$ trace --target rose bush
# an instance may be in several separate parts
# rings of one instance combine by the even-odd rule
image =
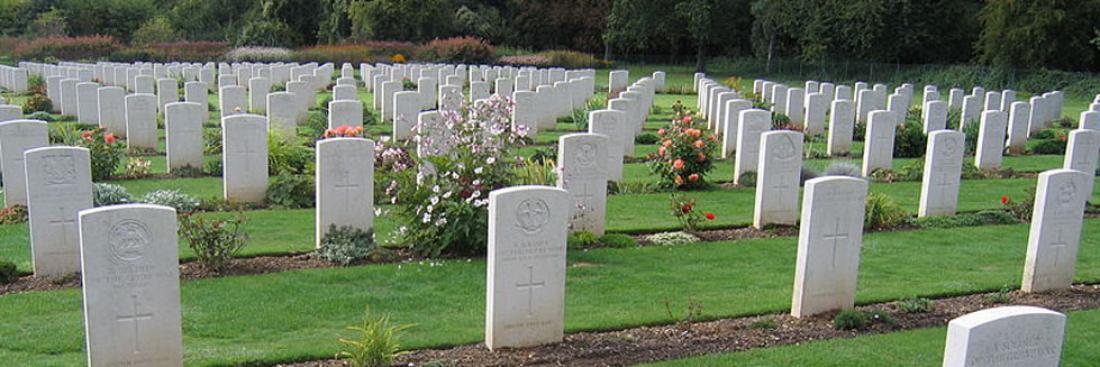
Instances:
[[[717,149],[717,138],[704,126],[695,126],[694,117],[689,110],[675,115],[671,126],[657,131],[661,139],[657,152],[648,157],[650,170],[662,178],[661,185],[678,189],[694,189],[704,187],[706,182],[705,177],[713,167],[714,154]]]

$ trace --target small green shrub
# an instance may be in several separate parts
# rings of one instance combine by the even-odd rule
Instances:
[[[923,178],[924,163],[924,159],[917,159],[903,165],[899,170],[895,171],[894,181],[919,181]]]
[[[174,208],[179,212],[187,213],[195,210],[200,206],[200,201],[193,196],[183,193],[178,190],[169,190],[163,189],[150,192],[141,197],[137,201],[143,203],[167,206]]]
[[[405,331],[414,325],[393,325],[388,316],[373,317],[368,308],[364,315],[361,325],[346,328],[356,333],[355,337],[348,339],[342,338],[338,341],[344,348],[337,354],[337,358],[343,360],[353,367],[383,367],[392,365],[396,357],[408,353],[400,351],[399,339]]]
[[[217,272],[225,270],[233,258],[247,243],[247,237],[241,228],[247,219],[239,212],[234,219],[218,220],[209,219],[189,213],[179,215],[179,233],[181,238],[186,241],[195,255],[198,262],[205,268]]]
[[[812,167],[804,163],[801,168],[800,179],[800,186],[804,185],[806,181],[822,176],[819,172]]]
[[[103,181],[113,176],[122,162],[126,157],[126,144],[101,128],[97,128],[91,131],[86,131],[81,134],[82,138],[76,142],[78,146],[89,149],[90,155],[91,174],[93,181]]]
[[[971,123],[965,124],[963,131],[965,138],[965,145],[967,154],[973,154],[976,150],[977,143],[980,130],[980,123],[974,122],[976,123]]]
[[[360,261],[368,259],[376,249],[376,245],[372,230],[365,230],[349,226],[339,226],[331,225],[322,240],[320,247],[317,251],[317,256],[326,261],[343,266],[347,266]]]
[[[203,130],[204,144],[204,154],[209,155],[221,154],[223,149],[222,132],[220,128],[208,128]]]
[[[45,94],[34,94],[25,101],[22,107],[24,114],[31,114],[39,112],[48,112],[54,107],[52,102]]]
[[[985,296],[987,302],[995,304],[1007,304],[1012,302],[1011,294],[1011,290],[1008,286],[1004,286],[1002,289],[996,292],[988,294]]]
[[[591,247],[599,242],[599,237],[594,234],[594,233],[586,231],[574,232],[567,237],[567,247],[570,249],[581,249]]]
[[[746,187],[755,187],[756,183],[755,181],[757,176],[756,172],[752,171],[748,171],[741,174],[737,182],[739,186]]]
[[[869,229],[888,230],[896,227],[903,223],[908,216],[905,210],[884,193],[868,193],[866,200],[865,217],[864,228]]]
[[[37,111],[39,112],[34,112],[30,114],[26,117],[27,119],[44,121],[47,122],[54,122],[55,120],[52,115],[48,112],[44,111]]]
[[[898,126],[895,133],[894,148],[893,156],[896,158],[913,158],[922,157],[925,153],[927,141],[927,137],[923,130],[923,125],[918,120],[910,119],[909,121]]]
[[[582,131],[587,132],[589,127],[589,115],[588,110],[582,109],[574,109],[571,113],[571,121],[575,126],[578,131]]]
[[[1046,139],[1038,140],[1031,144],[1030,143],[1029,149],[1032,154],[1043,155],[1047,155],[1064,154],[1067,147],[1067,141],[1060,138],[1054,138],[1052,139]]]
[[[18,277],[17,266],[12,262],[4,258],[0,258],[0,284],[7,284],[15,281]]]
[[[932,308],[932,302],[929,298],[915,297],[911,297],[899,301],[898,308],[900,312],[909,314],[924,313],[930,312]]]
[[[207,159],[204,163],[203,172],[207,175],[217,177],[221,177],[223,174],[223,162],[221,157],[215,157],[211,159]]]
[[[534,185],[555,186],[557,179],[556,167],[554,161],[545,159],[540,162],[533,160],[525,160],[521,163],[517,165],[517,185]]]
[[[699,238],[694,235],[684,232],[666,232],[662,233],[659,233],[646,236],[645,239],[654,244],[662,246],[673,246],[689,244],[699,242]]]
[[[128,178],[136,179],[148,177],[150,175],[151,161],[138,157],[129,157],[127,161],[124,172],[124,176]]]
[[[131,202],[132,197],[125,187],[119,185],[106,183],[95,183],[93,187],[93,201],[95,207],[123,204]]]
[[[660,141],[660,137],[653,133],[644,133],[638,135],[635,139],[635,144],[647,145],[651,145],[655,144]]]
[[[774,330],[778,328],[778,325],[776,321],[772,319],[762,319],[752,322],[748,327],[749,329],[754,330]]]
[[[313,151],[299,144],[297,137],[293,136],[285,136],[276,129],[270,132],[268,136],[268,148],[269,176],[308,174],[309,169],[313,162]]]
[[[27,222],[29,213],[26,206],[17,204],[6,208],[0,208],[0,225],[19,224]]]
[[[608,194],[611,195],[647,194],[664,192],[669,190],[656,183],[640,181],[630,181],[622,182],[608,181]]]
[[[834,329],[839,330],[859,330],[864,328],[868,323],[868,316],[863,312],[856,310],[843,310],[834,317],[833,322]]]
[[[552,165],[557,159],[557,150],[552,148],[537,148],[530,158],[530,161],[545,164],[548,160]]]
[[[282,175],[271,178],[267,191],[267,202],[273,205],[288,208],[306,208],[313,207],[315,203],[315,190],[313,177],[306,175]]]
[[[622,248],[637,247],[637,241],[631,236],[623,234],[609,233],[599,238],[598,242],[604,246],[610,248]]]
[[[858,178],[862,177],[861,167],[852,163],[844,162],[836,162],[830,164],[826,169],[824,175],[827,176],[845,176]]]

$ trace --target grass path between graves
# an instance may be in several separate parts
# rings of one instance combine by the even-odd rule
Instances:
[[[268,209],[243,212],[248,219],[245,229],[251,239],[249,245],[240,252],[244,256],[267,255],[308,252],[314,248],[314,209]],[[668,211],[669,193],[614,195],[608,197],[607,223],[609,231],[630,233],[679,230],[679,223]],[[697,199],[699,210],[715,212],[717,219],[704,223],[705,228],[751,225],[755,194],[753,189],[737,189],[690,192],[686,194]],[[958,208],[964,212],[999,208],[1001,195],[1009,196],[1015,202],[1031,197],[1027,190],[1036,186],[1036,180],[1031,178],[998,180],[964,180],[961,185]],[[134,193],[141,193],[158,189],[177,188],[200,197],[220,196],[222,182],[217,177],[181,180],[143,180],[125,181],[124,185]],[[0,256],[16,263],[21,272],[31,272],[28,225],[0,225]],[[910,213],[916,213],[919,204],[921,182],[900,182],[891,184],[873,183],[870,187],[871,191],[886,194]],[[391,231],[397,225],[392,217],[384,215],[375,219],[375,233],[380,243],[389,238]],[[193,257],[186,244],[181,242],[180,249],[182,259],[189,259]],[[1100,202],[1100,185],[1095,185],[1092,202]],[[232,213],[206,213],[207,216],[226,217]],[[201,186],[201,191],[194,191],[191,182]]]
[[[869,367],[889,366],[894,367],[941,366],[946,336],[946,326],[843,339],[833,339],[780,347],[756,349],[748,351],[709,355],[649,364],[643,366],[656,367],[730,366],[758,367],[787,366],[822,367],[826,366]],[[1062,357],[1062,367],[1093,367],[1100,361],[1100,309],[1068,312],[1067,328]]]
[[[182,287],[184,346],[188,365],[203,366],[329,358],[336,352],[343,327],[356,323],[368,304],[374,312],[390,314],[395,322],[417,324],[402,341],[405,348],[424,348],[476,343],[483,339],[485,262],[478,259],[427,263],[391,264],[346,268],[306,270],[185,282]],[[690,299],[703,304],[706,319],[783,312],[789,308],[797,241],[795,237],[707,243],[687,246],[595,250],[569,253],[565,323],[568,331],[623,329],[642,325],[675,323],[666,313],[664,301],[672,302],[674,312],[681,315]],[[991,291],[1018,284],[1024,261],[1028,226],[1010,225],[870,234],[864,238],[857,301],[861,303],[883,302],[913,296],[929,297]],[[79,289],[0,296],[0,336],[0,359],[27,366],[72,365],[82,362],[83,331]],[[1077,268],[1077,282],[1100,281],[1100,219],[1086,221]]]
[[[248,219],[245,229],[250,238],[249,245],[240,252],[241,256],[271,255],[308,252],[314,249],[314,209],[267,209],[243,212]],[[669,212],[669,192],[652,194],[614,195],[608,197],[607,227],[610,231],[631,233],[679,230],[680,224]],[[715,212],[716,220],[703,223],[706,228],[750,225],[752,221],[755,194],[752,188],[747,189],[702,191],[685,193],[690,197],[696,198],[698,210]],[[1018,202],[1032,196],[1026,191],[1036,186],[1036,179],[1030,178],[996,180],[962,180],[958,210],[965,212],[1001,208],[1000,199],[1003,194]],[[177,189],[201,197],[221,196],[221,181],[217,177],[174,180],[144,180],[122,181],[132,193],[138,194],[158,189]],[[0,225],[0,257],[14,261],[21,272],[28,273],[32,270],[28,234],[28,224]],[[900,182],[896,183],[872,183],[870,190],[886,194],[910,213],[917,213],[921,182]],[[397,224],[391,215],[385,214],[375,220],[376,237],[380,243],[386,241]],[[180,242],[181,259],[192,259],[193,255],[185,243]],[[1100,202],[1100,185],[1095,185],[1092,202]],[[204,213],[208,217],[228,217],[233,213]]]

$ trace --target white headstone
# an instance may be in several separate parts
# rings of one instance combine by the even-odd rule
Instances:
[[[222,118],[238,114],[244,114],[248,113],[248,100],[247,91],[245,87],[235,85],[231,86],[221,87],[219,91],[219,107]]]
[[[1064,158],[1063,168],[1077,170],[1087,174],[1096,172],[1098,167],[1098,154],[1100,154],[1100,131],[1094,130],[1077,129],[1070,132],[1068,137],[1067,148]],[[1093,180],[1087,180],[1088,187],[1083,190],[1086,192],[1092,193]]]
[[[462,88],[459,86],[447,85],[439,86],[438,105],[440,110],[449,110],[454,111],[461,108],[463,101]],[[533,96],[533,92],[529,92],[532,96]],[[534,105],[529,107],[534,108]]]
[[[1084,191],[1092,186],[1093,175],[1071,169],[1056,169],[1043,172],[1039,176],[1036,192],[1028,242],[1027,254],[1023,274],[1022,290],[1026,292],[1039,292],[1069,288],[1072,284],[1081,234],[1084,208],[1091,193]]]
[[[260,114],[266,114],[267,110],[267,96],[270,92],[272,87],[272,82],[270,78],[264,77],[254,77],[248,80],[249,92],[249,105],[251,113]]]
[[[918,216],[954,215],[957,207],[959,189],[965,144],[965,133],[951,130],[938,130],[929,133],[926,149]]]
[[[177,81],[175,79],[165,78],[156,80],[159,111],[164,111],[165,105],[179,101],[179,97]],[[204,107],[203,112],[207,111]]]
[[[267,95],[267,115],[269,124],[269,128],[280,131],[280,133],[294,135],[297,127],[297,117],[299,108],[297,104],[297,97],[294,93],[286,92],[276,92]]]
[[[922,111],[923,117],[924,133],[929,134],[934,131],[946,129],[946,125],[948,116],[948,105],[945,101],[933,100],[924,104]]]
[[[844,99],[837,99],[832,102],[829,124],[827,154],[830,156],[838,156],[850,154],[854,131],[854,119],[855,113],[852,101]]]
[[[382,117],[383,121],[392,121],[394,114],[393,108],[395,107],[393,99],[395,94],[398,92],[403,91],[403,85],[401,81],[388,81],[381,84],[381,104],[379,108],[382,112]]]
[[[825,133],[826,119],[826,113],[828,112],[830,101],[825,94],[820,93],[812,93],[807,96],[804,122],[805,126],[804,132],[809,135],[820,135]]]
[[[586,231],[599,235],[604,235],[607,192],[607,168],[608,160],[603,158],[608,155],[607,151],[610,144],[608,137],[600,134],[568,134],[559,138],[557,172],[557,187],[568,191],[574,202],[573,213],[570,217],[570,232]]]
[[[358,100],[357,90],[356,87],[348,85],[340,85],[333,88],[333,101],[350,100]]]
[[[139,365],[182,366],[182,339],[176,211],[168,207],[140,204],[105,207],[80,211],[79,219],[83,291],[83,303],[87,361],[89,366],[134,366]]]
[[[452,142],[453,133],[447,126],[447,122],[443,115],[440,111],[434,110],[419,113],[416,128],[417,153],[419,157],[436,156],[447,154],[450,150]]]
[[[539,127],[538,120],[538,115],[537,96],[536,92],[521,90],[514,91],[512,97],[514,105],[512,115],[512,127],[517,131],[526,130],[531,137],[537,132]],[[453,105],[450,103],[445,104],[443,99],[447,92],[441,90],[441,103],[440,101],[441,110],[444,106]]]
[[[1003,155],[1005,136],[1007,114],[998,110],[990,110],[982,113],[976,149],[975,166],[981,169],[992,169],[1000,167]]]
[[[977,96],[969,95],[963,98],[961,118],[959,126],[959,131],[965,131],[966,124],[979,121],[983,115],[981,109],[980,100]]]
[[[37,277],[61,275],[80,272],[80,253],[77,220],[78,211],[93,207],[92,185],[89,150],[83,148],[71,147],[43,147],[25,151],[30,235],[34,272]]]
[[[761,135],[770,129],[772,114],[767,111],[756,109],[748,109],[740,112],[734,170],[734,180],[735,184],[741,184],[741,176],[748,172],[757,172],[759,161]]]
[[[98,112],[98,122],[107,132],[121,138],[126,137],[125,90],[120,87],[102,87],[97,90]]]
[[[862,241],[862,233],[868,184],[866,180],[852,177],[828,176],[808,180],[805,184],[799,234],[793,297],[790,315],[799,318],[834,310],[849,309],[854,306]]]
[[[531,346],[562,341],[564,332],[564,314],[566,263],[566,242],[568,218],[572,211],[572,199],[566,190],[542,186],[519,186],[492,191],[489,196],[489,223],[485,343],[489,349]]]
[[[348,226],[367,231],[372,229],[374,213],[373,204],[374,142],[363,138],[331,138],[317,142],[316,168],[317,179],[316,242],[318,247],[331,226],[341,227]]]
[[[268,122],[266,117],[258,115],[242,114],[223,118],[222,124],[223,166],[223,196],[226,201],[232,203],[263,203],[265,199],[268,185],[268,148],[267,144]]]
[[[754,227],[761,229],[770,224],[794,225],[798,219],[798,206],[799,186],[802,164],[803,134],[792,131],[770,131],[760,134],[760,150],[755,194]]]
[[[6,207],[11,207],[15,205],[27,205],[27,184],[25,166],[24,152],[31,149],[49,146],[47,122],[36,120],[13,120],[0,123],[0,164],[0,176],[2,176],[4,201]]]
[[[740,122],[740,112],[752,108],[752,102],[744,99],[734,99],[726,103],[725,110],[722,114],[724,119],[722,131],[722,150],[720,156],[721,159],[728,159],[736,149],[737,139]]]
[[[879,168],[888,169],[892,169],[893,150],[895,134],[895,130],[897,125],[895,121],[896,116],[892,112],[879,110],[871,112],[869,120],[867,124],[862,164],[862,173],[864,177],[869,177],[874,170]]]
[[[1100,130],[1100,112],[1090,111],[1085,111],[1080,114],[1079,123],[1079,128],[1082,129],[1096,130]]]
[[[604,109],[589,112],[589,133],[597,134],[601,134],[608,137],[607,151],[606,178],[610,181],[618,181],[622,180],[623,174],[623,148],[624,140],[629,136],[625,124],[626,116],[625,112],[616,110]]]
[[[189,102],[173,102],[165,106],[165,119],[167,162],[169,172],[179,168],[190,167],[198,169],[203,167],[204,138],[203,133],[203,117],[206,111],[201,104]]]
[[[1028,122],[1030,114],[1031,105],[1026,102],[1013,102],[1010,109],[1007,130],[1008,137],[1006,142],[1008,151],[1013,154],[1022,154],[1026,149],[1026,145],[1028,133]]]
[[[625,70],[614,70],[609,72],[609,96],[613,98],[628,87],[629,81],[629,71]]]
[[[804,120],[805,95],[804,90],[800,88],[792,88],[788,90],[785,110],[792,124],[800,126],[803,125]]]
[[[126,111],[126,133],[128,148],[132,150],[137,149],[142,149],[153,150],[158,148],[159,142],[157,120],[157,99],[155,95],[151,94],[132,94],[125,97]]]
[[[469,98],[469,102],[473,103],[479,100],[486,99],[490,98],[489,83],[480,81],[470,82]]]
[[[397,140],[405,140],[413,137],[413,128],[416,124],[418,116],[420,112],[420,94],[415,91],[402,91],[394,94],[393,99],[394,103],[393,130],[393,138]]]
[[[362,127],[364,118],[363,103],[357,100],[334,100],[329,103],[328,128],[334,128],[345,125],[351,127]]]
[[[1066,319],[1065,315],[1045,309],[1031,306],[1008,306],[982,310],[961,316],[950,321],[948,326],[943,367],[1056,367],[1060,366]]]
[[[97,125],[99,124],[98,117],[99,110],[98,93],[99,85],[95,83],[85,82],[77,84],[77,119],[80,123]]]

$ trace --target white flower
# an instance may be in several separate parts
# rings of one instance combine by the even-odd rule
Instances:
[[[380,208],[376,208],[375,211],[375,216],[381,216],[382,214],[382,209]]]
[[[481,174],[484,170],[484,168],[482,167],[476,167],[474,171],[475,174]]]
[[[430,223],[431,221],[431,214],[429,213],[425,213],[422,219],[422,223]]]
[[[480,191],[475,191],[471,194],[471,198],[476,198],[480,197],[481,193]]]
[[[449,199],[452,196],[453,192],[451,191],[446,191],[448,192],[444,193],[442,197],[445,199]]]
[[[435,205],[439,202],[439,198],[436,196],[431,196],[429,199],[431,205]]]
[[[490,165],[494,164],[496,160],[495,157],[489,157],[486,159],[486,163]]]

